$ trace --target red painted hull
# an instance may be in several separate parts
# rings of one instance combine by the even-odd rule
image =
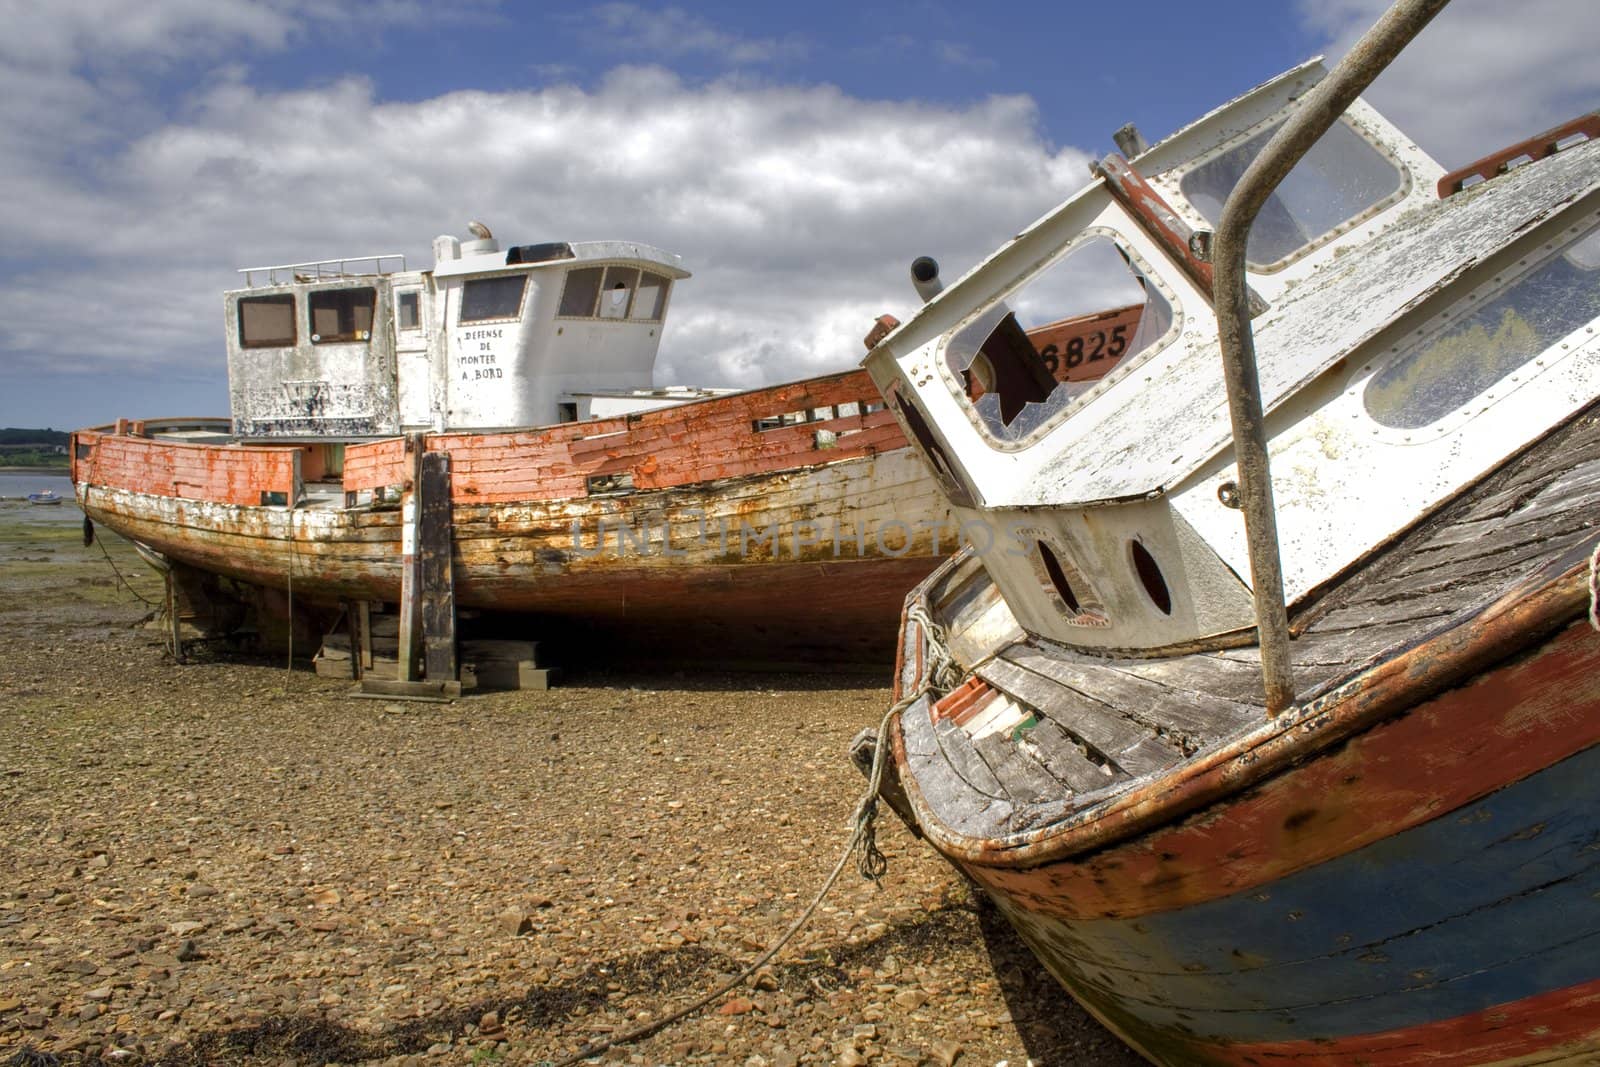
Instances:
[[[882,663],[891,647],[903,595],[955,546],[945,504],[888,412],[868,410],[871,382],[858,372],[617,419],[509,433],[430,435],[421,447],[450,455],[455,600],[462,607],[530,614],[606,643],[608,661],[684,656],[721,661]],[[89,517],[181,564],[262,587],[289,589],[301,603],[399,599],[402,555],[400,496],[406,489],[408,455],[403,438],[346,446],[341,480],[329,492],[321,446],[191,445],[147,436],[134,424],[118,432],[84,431],[76,435],[74,481]],[[771,426],[797,410],[812,422]],[[306,497],[304,486],[321,481],[323,498]]]

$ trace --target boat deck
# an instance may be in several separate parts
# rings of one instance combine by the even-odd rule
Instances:
[[[1247,734],[1266,722],[1258,648],[1246,647],[1154,659],[1092,657],[1028,636],[979,664],[965,685],[933,704],[921,700],[901,718],[908,767],[924,800],[949,831],[977,838],[995,838],[1039,828],[1102,802]],[[1600,416],[1592,407],[1424,521],[1295,617],[1291,653],[1300,704],[1388,657],[1464,620],[1549,561],[1588,545],[1600,495]],[[952,619],[952,648],[961,621]]]

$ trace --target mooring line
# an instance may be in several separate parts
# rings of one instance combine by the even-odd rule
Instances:
[[[121,586],[146,606],[154,608],[158,605],[142,596],[128,581],[121,573],[105,546],[103,539],[97,535],[94,539]]]
[[[886,761],[888,732],[894,719],[923,695],[919,692],[891,706],[881,722],[867,789],[855,809],[854,829],[844,850],[815,897],[778,939],[742,971],[693,1003],[664,1017],[602,1042],[588,1044],[578,1051],[558,1061],[543,1061],[550,1067],[571,1067],[614,1048],[651,1036],[690,1016],[741,985],[772,959],[807,923],[835,884],[850,858],[859,848],[858,871],[867,879],[877,882],[887,868],[887,862],[875,844],[875,829],[880,789]]]

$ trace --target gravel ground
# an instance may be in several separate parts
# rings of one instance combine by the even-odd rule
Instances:
[[[0,513],[0,872],[0,1064],[44,1052],[65,1062],[539,1064],[673,1010],[743,968],[799,914],[838,857],[863,782],[844,757],[847,740],[888,705],[883,680],[757,675],[583,676],[557,691],[476,696],[448,706],[348,699],[345,684],[239,657],[174,666],[155,632],[137,627],[147,609],[116,583],[99,548],[81,548],[74,525],[30,522],[25,508]],[[593,1061],[647,1064],[1063,1064],[1120,1067],[1141,1062],[1056,989],[989,906],[890,815],[879,825],[890,869],[877,889],[848,871],[808,928],[753,982],[687,1021]],[[135,587],[154,601],[161,587],[120,541],[108,547]]]

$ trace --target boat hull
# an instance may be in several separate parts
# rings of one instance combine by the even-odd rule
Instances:
[[[823,465],[612,497],[455,504],[452,509],[456,601],[464,607],[526,614],[583,628],[583,638],[614,642],[603,658],[638,661],[687,654],[704,661],[881,663],[894,641],[895,624],[906,590],[924,578],[951,547],[951,532],[938,525],[943,503],[914,454],[903,448]],[[402,525],[400,508],[299,508],[229,504],[85,483],[79,487],[80,502],[89,518],[182,564],[261,587],[292,590],[301,602],[398,601],[402,566]]]
[[[1430,1065],[1593,1062],[1600,1048],[1600,801],[1590,786],[1600,772],[1600,636],[1573,610],[1573,589],[1541,600],[1579,619],[1526,646],[1507,635],[1519,624],[1536,633],[1550,630],[1551,620],[1509,610],[1454,646],[1424,645],[1388,665],[1419,678],[1452,652],[1482,658],[1484,646],[1502,640],[1501,655],[1427,699],[1384,711],[1358,707],[1404,680],[1356,677],[1301,719],[1295,732],[1310,740],[1293,760],[1242,747],[1211,769],[1235,784],[1219,798],[1097,847],[1074,849],[1071,832],[1028,858],[949,847],[935,831],[929,839],[983,886],[1057,979],[1132,1046],[1161,1063]],[[1156,782],[1127,805],[1130,817],[1206,786],[1196,781]],[[1267,774],[1251,764],[1277,763]]]

